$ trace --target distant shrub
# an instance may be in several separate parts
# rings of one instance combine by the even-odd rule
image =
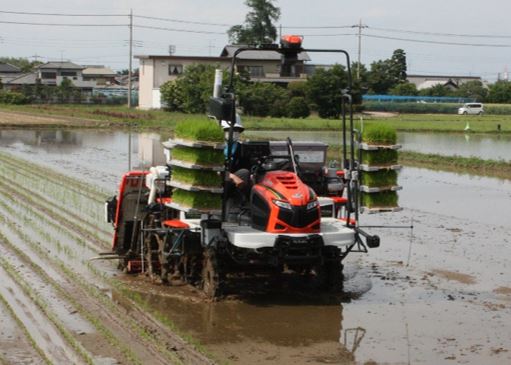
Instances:
[[[0,91],[0,103],[7,104],[13,104],[17,105],[26,104],[29,102],[29,98],[28,98],[24,95],[22,93],[7,91]]]
[[[291,98],[287,106],[287,116],[291,118],[305,118],[309,116],[310,114],[310,110],[305,98],[300,96],[296,96]]]

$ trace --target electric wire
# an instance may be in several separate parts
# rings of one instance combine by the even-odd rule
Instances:
[[[507,44],[496,44],[474,43],[448,42],[428,40],[424,40],[404,38],[393,37],[373,35],[365,33],[363,33],[362,36],[365,37],[381,39],[394,40],[419,43],[433,44],[446,45],[460,46],[483,47],[506,48],[511,48],[511,45]]]
[[[23,15],[27,15],[50,16],[58,16],[81,17],[125,17],[130,15],[128,14],[88,14],[66,13],[54,13],[36,12],[32,12],[10,11],[6,11],[0,10],[0,13],[8,14]]]
[[[49,26],[58,26],[81,27],[126,27],[130,25],[128,24],[84,24],[62,23],[49,23],[27,22],[22,22],[6,21],[0,20],[0,23],[6,24],[23,25]]]
[[[146,19],[164,21],[169,22],[173,22],[187,24],[201,25],[214,26],[225,27],[229,27],[233,26],[232,24],[218,23],[203,22],[195,21],[190,21],[177,19],[167,18],[149,16],[137,15],[133,15],[134,18]]]
[[[374,27],[368,27],[371,29],[383,31],[387,32],[404,33],[411,34],[426,35],[439,36],[454,37],[477,38],[500,38],[507,39],[511,38],[511,35],[499,35],[477,34],[470,34],[448,33],[435,32],[419,31],[407,30],[390,28]]]
[[[149,26],[137,24],[132,25],[137,28],[146,29],[161,30],[166,31],[181,32],[188,33],[205,34],[209,34],[224,35],[227,33],[223,32],[213,32],[209,31],[193,30],[189,30],[173,28],[159,27],[153,26]]]

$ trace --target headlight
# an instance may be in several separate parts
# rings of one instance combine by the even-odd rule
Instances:
[[[292,207],[290,203],[280,200],[272,200],[274,204],[281,208],[288,209],[292,209]]]
[[[312,209],[318,207],[319,203],[318,200],[313,200],[315,201],[312,201],[308,203],[306,208],[307,210]]]

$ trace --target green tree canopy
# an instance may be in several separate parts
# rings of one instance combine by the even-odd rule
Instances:
[[[407,78],[407,73],[406,54],[403,49],[395,49],[393,54],[389,61],[389,71],[392,77],[395,84],[406,82]]]
[[[434,96],[438,97],[451,96],[453,93],[449,88],[439,83],[439,84],[432,86],[433,87],[423,89],[419,91],[419,95],[422,96]]]
[[[17,67],[21,69],[22,72],[28,72],[32,71],[35,67],[43,63],[39,61],[29,61],[31,60],[25,58],[7,57],[0,57],[0,63],[7,63]]]
[[[251,10],[247,13],[244,25],[235,25],[228,30],[229,41],[233,44],[258,44],[273,43],[277,37],[277,31],[273,22],[276,22],[280,17],[280,9],[273,4],[273,0],[246,0],[245,3]]]
[[[318,113],[321,118],[338,118],[341,112],[341,90],[347,87],[347,73],[344,66],[336,64],[330,69],[319,69],[308,79],[306,93],[308,100],[313,103],[317,109]]]
[[[457,96],[468,98],[474,98],[478,101],[481,102],[485,101],[488,94],[488,89],[484,86],[482,82],[477,80],[470,81],[461,84],[454,94]]]
[[[511,103],[511,81],[500,80],[489,86],[488,101],[494,103]]]
[[[393,95],[412,96],[416,96],[418,95],[418,91],[416,85],[412,83],[407,82],[403,82],[398,84],[389,90],[389,94]]]

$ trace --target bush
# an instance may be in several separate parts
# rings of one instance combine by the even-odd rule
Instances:
[[[308,106],[304,97],[296,96],[297,97],[292,97],[287,106],[287,116],[291,118],[305,118],[309,116],[310,115],[310,111],[309,106]]]
[[[7,104],[13,104],[18,105],[25,104],[29,102],[29,98],[22,94],[17,92],[5,91],[0,91],[0,103]]]
[[[249,115],[264,117],[271,115],[273,104],[278,103],[275,105],[280,109],[274,114],[280,114],[281,104],[277,102],[284,103],[288,100],[288,93],[286,89],[269,83],[262,83],[258,82],[247,85],[239,91],[239,102],[245,113]]]
[[[454,103],[428,103],[406,102],[374,102],[368,101],[363,104],[365,110],[370,111],[396,112],[403,113],[407,113],[448,114],[456,114],[460,104]]]

